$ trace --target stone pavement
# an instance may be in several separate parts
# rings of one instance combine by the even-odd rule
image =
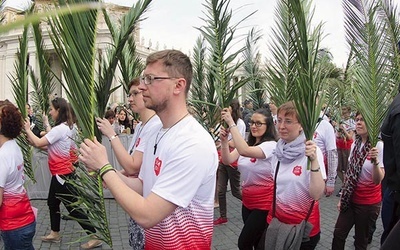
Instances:
[[[61,243],[46,243],[41,241],[40,237],[48,234],[50,230],[49,223],[49,214],[45,200],[32,200],[32,204],[39,209],[38,218],[34,243],[35,249],[49,249],[53,250],[60,249],[79,249],[80,243],[71,243],[83,236],[79,224],[73,221],[62,221],[61,225],[62,239]],[[241,217],[241,202],[234,198],[229,191],[227,195],[228,211],[228,223],[214,227],[213,242],[212,249],[224,250],[237,249],[237,240],[243,224]],[[105,244],[101,247],[96,249],[131,249],[128,242],[127,227],[128,216],[116,203],[113,199],[107,199],[107,210],[110,222],[110,227],[113,243],[113,248]],[[338,213],[336,206],[339,198],[335,196],[322,198],[320,207],[321,211],[321,239],[316,249],[330,249],[334,225],[336,221]],[[379,250],[379,240],[382,233],[382,224],[379,216],[377,223],[377,229],[374,235],[372,243],[368,247],[369,250]],[[354,249],[352,236],[355,234],[351,231],[346,243],[346,249]],[[214,217],[218,217],[219,212],[216,208]],[[0,241],[0,249],[3,250],[3,245]]]

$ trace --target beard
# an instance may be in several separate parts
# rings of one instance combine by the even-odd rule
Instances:
[[[145,107],[149,109],[153,110],[158,114],[165,110],[168,105],[168,100],[164,99],[165,100],[158,102],[160,103],[145,102]]]

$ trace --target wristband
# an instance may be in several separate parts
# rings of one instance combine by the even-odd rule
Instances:
[[[375,166],[379,166],[380,164],[380,162],[376,162],[372,164]]]
[[[318,169],[310,169],[311,172],[319,172],[320,171],[320,167],[316,168]]]
[[[104,175],[104,174],[110,171],[117,171],[110,165],[112,164],[108,163],[106,164],[98,170],[98,174],[102,179]]]
[[[110,143],[113,139],[114,139],[118,137],[118,136],[119,135],[115,134],[109,138]]]
[[[234,127],[238,127],[237,126],[236,124],[233,124],[228,127],[230,129]]]

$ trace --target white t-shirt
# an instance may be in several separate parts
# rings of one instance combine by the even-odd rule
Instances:
[[[155,115],[151,118],[150,118],[144,126],[142,126],[142,122],[140,122],[136,125],[132,140],[128,148],[131,155],[135,151],[144,152],[144,148],[146,144],[148,139],[152,132],[154,127],[159,126],[161,125],[161,121],[157,115]]]
[[[236,126],[237,124],[237,128],[241,136],[245,139],[246,139],[246,126],[244,122],[240,117],[237,121]],[[231,140],[232,139],[232,135],[230,134],[229,133],[228,140]]]
[[[0,187],[4,188],[4,195],[9,195],[25,193],[24,185],[24,175],[23,171],[24,167],[23,160],[23,156],[21,151],[15,140],[9,140],[4,143],[0,149]]]
[[[276,209],[275,216],[282,222],[289,224],[298,224],[306,217],[313,200],[309,194],[310,179],[312,174],[310,170],[307,170],[308,158],[304,156],[288,164],[280,163],[277,179],[276,200]],[[316,200],[309,221],[314,226],[309,236],[313,236],[320,232],[320,219],[319,204]],[[323,166],[323,156],[321,151],[317,146],[317,158],[320,165],[320,169],[323,179],[326,179],[326,172]],[[275,155],[272,159],[272,163],[274,167],[273,176],[274,177],[278,160]],[[272,218],[272,212],[270,212],[268,216],[268,224]]]
[[[214,142],[210,135],[192,116],[188,116],[169,129],[162,129],[162,125],[155,126],[145,147],[142,166],[138,177],[143,181],[143,196],[147,197],[151,192],[178,206],[175,211],[153,227],[146,230],[146,249],[210,249],[213,229],[214,194],[216,181],[216,172],[218,165],[218,157]],[[157,151],[153,150],[157,143]]]
[[[316,144],[321,150],[324,156],[328,152],[326,151],[335,150],[336,148],[336,139],[335,132],[333,127],[330,123],[325,120],[321,120],[319,124],[314,133],[313,139]]]
[[[271,164],[272,154],[276,146],[276,141],[265,141],[256,147],[260,147],[266,157],[265,159],[259,159],[240,156],[238,160],[238,169],[241,174],[242,194],[242,201],[244,206],[249,209],[254,209],[269,210],[271,205],[273,192],[273,179],[272,174],[273,168]]]

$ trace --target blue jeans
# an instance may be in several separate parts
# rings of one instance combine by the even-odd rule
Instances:
[[[36,228],[36,221],[34,221],[34,222],[26,226],[14,230],[6,231],[2,231],[2,237],[4,242],[5,250],[34,250],[33,244],[32,243]]]

